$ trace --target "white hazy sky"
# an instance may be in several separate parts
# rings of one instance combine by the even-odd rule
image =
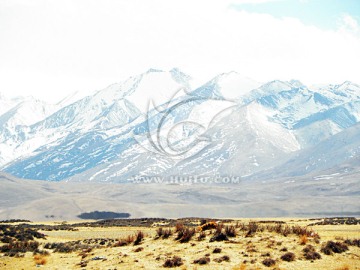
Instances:
[[[266,2],[285,2],[285,0],[212,0],[98,0],[0,0],[0,93],[10,96],[19,95],[32,95],[53,102],[74,91],[93,91],[143,72],[152,67],[166,70],[177,67],[194,77],[199,82],[207,80],[222,72],[235,71],[261,82],[276,79],[288,80],[294,78],[302,81],[307,84],[320,83],[340,83],[346,80],[360,83],[360,34],[359,17],[339,11],[336,21],[336,27],[323,27],[299,17],[252,11],[241,9],[242,5],[250,2],[254,5],[262,5]],[[292,0],[302,4],[306,9],[306,4],[313,0]],[[319,8],[318,15],[323,11]]]

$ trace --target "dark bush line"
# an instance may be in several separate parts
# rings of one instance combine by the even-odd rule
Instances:
[[[28,241],[36,239],[34,238],[41,239],[45,239],[46,236],[36,230],[26,227],[19,225],[0,225],[0,241],[4,243],[8,243],[12,241]]]
[[[343,242],[348,245],[360,247],[360,239],[354,239],[350,240],[352,239],[348,239]]]
[[[322,221],[309,224],[309,226],[320,225],[355,225],[360,224],[360,219],[353,217],[335,217],[331,218],[325,218]]]
[[[45,249],[50,249],[54,251],[54,252],[63,253],[70,253],[75,251],[79,251],[86,250],[93,247],[87,244],[80,243],[82,242],[80,241],[69,241],[71,242],[67,242],[63,243],[62,242],[58,243],[46,243],[44,246]]]
[[[257,221],[257,223],[262,223],[266,224],[269,223],[282,224],[286,224],[286,222],[284,221],[268,220],[264,220],[262,221]]]
[[[38,248],[40,244],[36,241],[17,241],[15,242],[11,242],[0,247],[0,252],[7,256],[13,257],[18,255],[19,253],[34,252],[38,251]]]
[[[20,219],[11,219],[7,220],[0,220],[0,223],[19,223],[21,222],[26,223],[24,222],[28,223],[32,223],[31,222],[30,220]]]
[[[119,219],[106,219],[93,222],[83,222],[75,224],[72,226],[79,227],[149,227],[153,226],[154,223],[169,223],[168,227],[169,226],[174,226],[177,221],[172,219],[158,218],[140,218],[136,219],[126,218],[123,218]]]
[[[282,235],[286,237],[287,236],[291,234],[299,236],[305,235],[308,237],[312,237],[316,239],[320,239],[320,236],[315,232],[307,227],[295,226],[283,225],[286,223],[282,222],[267,222],[263,221],[264,222],[249,222],[248,224],[236,222],[235,228],[237,228],[241,231],[245,232],[245,237],[250,237],[254,236],[257,232],[262,232],[266,230],[270,232],[275,232]],[[263,225],[260,223],[270,223],[270,224],[269,224]]]

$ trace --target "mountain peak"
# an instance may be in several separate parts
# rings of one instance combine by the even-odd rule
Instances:
[[[191,76],[184,72],[180,69],[176,67],[174,68],[173,68],[170,70],[168,71],[174,76],[180,76],[186,78],[188,78],[190,81],[191,77]]]
[[[262,86],[261,85],[261,89],[272,92],[277,92],[286,90],[290,90],[292,87],[293,86],[289,83],[284,81],[278,80],[274,80],[267,83]]]
[[[292,78],[289,82],[291,85],[297,88],[304,88],[306,87],[301,81],[293,79]]]
[[[245,95],[251,91],[259,87],[260,85],[259,83],[234,71],[229,72],[220,74],[193,92],[196,95],[209,98],[210,97],[223,98],[231,100],[235,100]]]
[[[339,95],[351,96],[355,97],[359,97],[360,95],[360,86],[354,83],[349,81],[345,81],[344,83],[337,85],[336,84],[333,88],[333,92],[338,94]]]
[[[349,88],[356,88],[360,89],[360,86],[357,84],[350,81],[345,81],[345,82],[339,85],[338,84],[338,88],[346,88],[344,87]]]

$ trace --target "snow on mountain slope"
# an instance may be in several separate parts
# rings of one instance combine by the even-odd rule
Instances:
[[[110,86],[93,94],[71,103],[72,96],[61,104],[69,104],[39,122],[30,120],[38,116],[28,118],[24,117],[21,128],[13,123],[16,140],[7,138],[0,148],[0,165],[7,163],[1,169],[20,177],[58,181],[68,178],[96,181],[123,182],[137,175],[152,175],[156,174],[171,175],[189,174],[204,175],[230,175],[241,176],[255,174],[270,168],[277,167],[302,149],[310,150],[336,134],[347,130],[360,121],[360,105],[359,86],[348,81],[340,85],[317,88],[308,88],[296,79],[288,82],[273,81],[260,86],[255,82],[234,72],[221,74],[194,91],[190,89],[190,77],[177,69],[165,71],[151,69],[146,72]],[[199,137],[202,144],[188,155],[177,157],[176,153],[198,142]],[[227,99],[236,99],[237,106],[233,108]],[[156,108],[148,112],[150,100],[154,102]],[[216,114],[222,110],[226,111],[211,122]],[[151,138],[156,150],[146,147],[152,143]],[[343,160],[339,155],[334,164]],[[11,119],[3,114],[0,119]],[[169,154],[165,149],[174,151]],[[0,136],[4,136],[5,132],[0,132]],[[175,152],[175,159],[170,156]]]
[[[85,178],[94,181],[111,181],[122,182],[134,175],[145,175],[149,172],[142,168],[151,168],[150,175],[158,174],[167,175],[242,175],[250,175],[278,165],[285,161],[302,148],[314,149],[312,147],[340,132],[349,128],[358,122],[359,101],[355,100],[356,96],[352,95],[350,99],[341,97],[334,97],[332,92],[321,91],[320,93],[309,90],[304,85],[297,81],[285,82],[275,81],[263,86],[258,90],[251,91],[249,95],[255,100],[248,105],[239,107],[228,116],[222,119],[206,132],[206,136],[213,139],[212,143],[206,148],[195,156],[175,163],[169,160],[144,153],[136,155],[136,145],[131,152],[131,158],[125,154],[121,159],[110,165],[104,164],[87,172]],[[202,87],[192,92],[203,94],[206,88]],[[163,160],[158,164],[168,164],[164,167],[158,168],[156,160]],[[333,164],[343,161],[341,157],[333,160]],[[212,90],[206,93],[213,97],[215,92]],[[136,160],[135,165],[131,161],[131,166],[127,160]],[[146,155],[145,161],[138,157]],[[244,99],[250,97],[245,95]]]
[[[335,134],[353,125],[359,121],[360,100],[358,96],[354,94],[353,88],[358,89],[356,85],[348,82],[338,86],[332,86],[326,89],[324,88],[317,91],[309,89],[298,81],[284,82],[278,81],[274,81],[264,85],[258,89],[251,91],[250,95],[245,97],[243,102],[247,102],[255,100],[263,106],[273,111],[271,119],[287,128],[294,131],[294,133],[303,148],[310,147]],[[339,89],[341,88],[343,92],[334,93],[333,89]],[[347,90],[350,86],[351,90]]]
[[[22,98],[14,98],[10,99],[1,93],[0,94],[0,115],[1,115],[13,107],[20,102],[21,102]]]
[[[130,78],[122,83],[112,85],[94,94],[77,101],[61,109],[44,120],[29,127],[25,141],[22,145],[22,158],[6,165],[6,169],[19,176],[19,168],[25,168],[20,176],[39,179],[59,180],[90,168],[111,159],[115,159],[124,149],[134,143],[132,129],[146,120],[141,112],[128,98],[134,100],[140,96],[150,99],[151,93],[155,89],[161,88],[168,91],[166,94],[171,97],[180,88],[186,88],[188,77],[183,73],[175,69],[168,72],[152,70],[135,77]],[[111,141],[114,136],[119,136],[124,139],[116,144]],[[167,101],[167,96],[154,96],[162,98],[159,102]],[[28,142],[34,142],[32,149],[26,147]],[[40,169],[46,164],[49,169]],[[106,134],[112,134],[111,138]],[[120,127],[125,127],[123,131]]]
[[[289,153],[298,150],[300,147],[293,133],[278,124],[270,121],[269,116],[270,112],[254,102],[247,106],[236,108],[231,114],[221,119],[205,134],[212,139],[212,143],[200,153],[190,159],[179,162],[176,167],[170,173],[176,174],[183,173],[194,175],[202,174],[207,175],[231,175],[238,176],[247,175],[263,169],[272,166]]]
[[[284,92],[290,91],[293,89],[302,89],[298,87],[297,88],[298,84],[297,82],[295,87],[289,82],[282,81],[278,80],[275,80],[264,84],[259,87],[252,90],[245,98],[245,100],[249,102],[250,101],[261,98],[265,96],[271,96],[269,97],[277,96],[279,93]]]
[[[36,144],[25,143],[28,138],[29,126],[43,120],[57,109],[57,105],[51,105],[39,100],[37,100],[32,97],[20,98],[10,100],[7,104],[9,109],[0,115],[0,165],[5,164],[5,163],[23,155],[24,153],[35,150],[37,146]]]
[[[27,97],[10,109],[2,114],[0,117],[0,125],[3,129],[5,127],[9,129],[14,128],[17,126],[29,126],[34,124],[42,120],[48,116],[56,110],[58,106],[48,104],[42,101],[35,99],[31,97]]]
[[[292,128],[296,122],[314,113],[328,109],[331,104],[324,104],[315,100],[318,94],[308,90],[305,86],[297,87],[299,84],[298,82],[295,87],[288,82],[277,81],[273,81],[262,86],[258,89],[252,91],[246,100],[255,100],[262,105],[276,112],[274,116],[274,120],[288,128]]]
[[[198,96],[209,98],[209,97],[216,98],[223,98],[229,100],[235,100],[247,94],[252,90],[258,88],[261,84],[249,78],[243,76],[236,72],[230,72],[228,73],[224,73],[217,76],[213,79],[204,85],[195,90],[192,94]]]
[[[160,70],[151,69],[144,74],[143,74],[138,77],[136,83],[136,89],[134,86],[127,96],[128,100],[137,106],[142,113],[147,113],[149,106],[149,102],[152,101],[155,106],[161,105],[167,102],[173,98],[179,90],[183,89],[188,90],[189,84],[189,77],[186,75],[182,75],[179,71],[173,70],[169,72],[165,72]]]
[[[269,176],[275,177],[307,175],[307,174],[331,169],[335,167],[340,167],[344,164],[350,164],[359,166],[360,154],[360,123],[358,123],[353,126],[348,128],[341,132],[321,142],[314,147],[302,150],[293,154],[289,160],[269,171],[256,175],[257,179],[263,177],[265,174]]]
[[[239,176],[250,174],[273,165],[281,160],[290,152],[297,150],[299,146],[294,136],[287,130],[280,125],[269,121],[267,115],[268,112],[258,104],[254,103],[245,107],[232,108],[232,112],[221,118],[204,134],[212,140],[205,149],[194,156],[180,161],[161,155],[150,152],[135,144],[130,148],[125,150],[118,159],[93,168],[81,174],[81,180],[115,182],[126,182],[130,180],[135,176],[174,175],[199,175],[214,176],[220,174]],[[79,176],[75,175],[68,180],[70,181],[80,181]],[[279,136],[284,140],[278,140]]]
[[[58,105],[60,109],[61,108],[65,107],[82,99],[87,96],[93,95],[95,94],[95,90],[94,92],[78,91],[76,91],[66,96],[55,105]]]
[[[58,128],[62,126],[69,130],[90,130],[97,127],[107,128],[125,125],[132,121],[139,116],[147,112],[148,106],[148,102],[153,99],[159,105],[168,101],[178,90],[187,86],[186,83],[180,84],[173,79],[173,75],[171,71],[167,72],[150,69],[149,71],[138,76],[132,77],[121,83],[114,84],[98,92],[91,96],[86,97],[65,107],[36,126],[35,129]]]

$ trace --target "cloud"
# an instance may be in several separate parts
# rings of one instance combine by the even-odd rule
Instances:
[[[338,21],[338,26],[340,31],[343,31],[348,32],[352,34],[360,36],[360,26],[357,20],[353,17],[347,14],[343,14],[339,20]]]
[[[32,1],[32,5],[4,5],[2,13],[0,8],[0,77],[0,92],[6,92],[10,94],[30,94],[54,100],[72,91],[101,89],[112,83],[117,82],[129,76],[143,72],[151,67],[163,69],[169,69],[176,66],[191,74],[200,83],[220,73],[234,70],[260,81],[297,78],[306,83],[339,83],[345,80],[358,80],[357,67],[360,57],[360,38],[353,31],[358,25],[348,18],[343,18],[343,28],[336,31],[323,30],[313,26],[307,26],[297,19],[291,18],[278,19],[269,15],[244,12],[228,8],[231,1],[188,1],[142,0],[126,1],[104,0],[50,1]],[[19,3],[15,0],[10,3]]]

